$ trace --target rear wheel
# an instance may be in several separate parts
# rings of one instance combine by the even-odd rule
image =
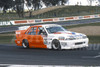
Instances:
[[[55,39],[54,41],[53,39],[52,45],[52,49],[59,50],[61,50],[61,46],[59,41]]]
[[[29,48],[29,44],[27,40],[25,38],[22,43],[23,48]]]

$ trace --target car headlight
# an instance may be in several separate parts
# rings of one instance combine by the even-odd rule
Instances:
[[[74,38],[69,38],[69,40],[75,40],[77,38],[72,37]]]
[[[77,39],[73,36],[69,36],[71,37],[66,38],[66,40],[73,40]]]
[[[66,38],[66,40],[75,40],[77,38],[72,37],[74,38]]]
[[[67,38],[63,37],[59,37],[59,40],[75,40],[77,38],[73,37],[69,37]]]
[[[84,39],[85,39],[88,37],[86,36],[81,37]]]
[[[65,40],[65,37],[59,37],[59,40]]]

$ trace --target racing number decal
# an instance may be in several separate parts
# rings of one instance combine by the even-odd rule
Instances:
[[[42,36],[44,41],[44,45],[45,43],[47,46],[47,37],[46,36]]]

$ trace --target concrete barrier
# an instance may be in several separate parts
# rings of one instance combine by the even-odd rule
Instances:
[[[100,18],[100,14],[95,14],[97,15],[91,15],[79,16],[65,17],[51,18],[37,19],[23,20],[18,20],[8,21],[4,21],[0,22],[0,26],[9,25],[18,25],[25,24],[29,24],[42,23],[50,22],[54,22],[67,21],[78,20],[87,19]]]

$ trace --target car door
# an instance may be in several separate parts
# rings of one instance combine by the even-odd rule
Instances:
[[[46,48],[46,45],[44,45],[43,38],[41,35],[38,35],[39,29],[38,31],[38,27],[34,27],[30,28],[27,34],[27,37],[29,44],[30,47],[39,48]]]
[[[36,38],[36,33],[37,27],[32,27],[27,31],[26,36],[27,41],[28,39],[29,45],[30,47],[34,47],[36,44],[36,40],[35,42]]]
[[[38,27],[37,33],[36,37],[38,37],[36,39],[38,44],[40,47],[41,48],[47,48],[47,46],[45,42],[45,38],[47,38],[47,35],[43,27]]]

